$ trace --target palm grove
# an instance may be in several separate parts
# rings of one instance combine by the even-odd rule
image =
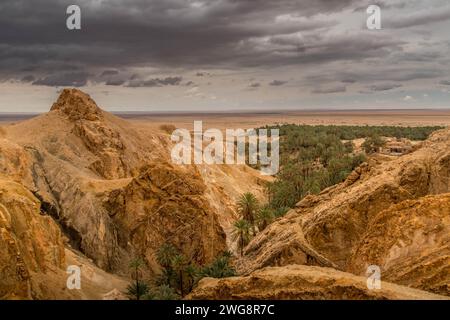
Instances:
[[[281,168],[274,181],[266,184],[267,203],[262,203],[250,192],[241,195],[236,204],[239,219],[234,222],[232,236],[239,256],[245,255],[245,248],[254,236],[263,230],[278,217],[282,216],[299,201],[309,194],[316,194],[328,187],[341,182],[372,153],[376,153],[384,143],[384,137],[406,138],[412,140],[424,140],[434,131],[442,127],[405,127],[383,126],[313,126],[286,124],[288,125],[266,126],[265,129],[280,129],[280,150]],[[139,258],[132,261],[130,265],[131,276],[135,280],[129,285],[127,293],[130,299],[144,299],[169,300],[182,298],[191,291],[203,277],[223,278],[237,275],[233,264],[238,262],[230,251],[224,252],[210,264],[205,266],[197,266],[184,256],[172,244],[163,244],[157,252],[157,260],[162,270],[159,276],[150,282],[143,281],[140,270],[144,262]],[[362,152],[355,152],[352,140],[361,138],[366,139],[362,145]]]

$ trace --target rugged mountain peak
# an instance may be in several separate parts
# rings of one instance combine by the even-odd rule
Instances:
[[[93,99],[87,94],[79,90],[75,89],[64,89],[60,95],[56,103],[53,104],[51,111],[60,111],[69,117],[70,120],[82,120],[95,121],[99,120],[103,117],[101,109],[97,105]]]

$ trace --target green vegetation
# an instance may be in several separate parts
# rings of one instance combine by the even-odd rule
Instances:
[[[290,142],[294,142],[301,137],[314,137],[326,135],[332,135],[341,140],[351,140],[369,137],[375,134],[379,136],[402,138],[406,138],[410,140],[426,140],[430,134],[434,131],[445,128],[438,126],[410,127],[388,126],[345,126],[323,125],[314,126],[304,125],[286,124],[284,125],[268,126],[261,129],[280,129],[280,136],[290,137]]]
[[[143,265],[143,261],[138,258],[131,261],[129,267],[132,273],[131,276],[135,281],[134,283],[130,284],[127,288],[127,296],[131,299],[133,299],[140,300],[143,296],[147,294],[149,289],[147,284],[141,281],[140,278],[141,270],[140,270]]]
[[[275,181],[267,186],[269,201],[267,208],[276,217],[283,215],[299,201],[309,194],[316,194],[328,187],[341,182],[357,167],[366,159],[365,154],[358,154],[354,152],[352,140],[362,138],[366,139],[362,146],[367,155],[379,150],[384,144],[382,136],[387,137],[406,138],[412,140],[424,140],[434,131],[443,127],[411,127],[377,126],[313,126],[288,124],[268,127],[264,129],[278,128],[280,132],[280,169]],[[260,230],[264,228],[264,224],[260,226]]]
[[[275,219],[276,215],[276,213],[268,207],[264,206],[258,210],[257,218],[256,218],[259,230],[262,231]]]
[[[249,225],[253,228],[253,233],[255,232],[254,228],[255,224],[256,214],[259,209],[259,203],[255,196],[252,193],[248,192],[242,195],[238,201],[237,205],[238,209],[238,213],[242,216],[243,221],[248,221]]]
[[[243,250],[245,247],[249,242],[251,238],[250,229],[253,226],[250,222],[243,218],[244,219],[238,220],[234,223],[234,228],[232,233],[234,242],[235,241],[237,241],[238,248],[240,251],[240,255],[243,256]]]
[[[183,255],[171,244],[163,244],[156,253],[158,263],[159,263],[163,271],[152,282],[148,283],[141,280],[140,269],[143,265],[142,260],[138,259],[133,260],[130,266],[132,273],[132,277],[135,281],[128,286],[127,291],[127,295],[130,299],[137,300],[176,300],[182,298],[193,290],[195,286],[202,278],[207,277],[221,278],[235,276],[236,272],[231,264],[232,254],[229,252],[225,252],[219,256],[210,264],[200,267],[191,262]]]
[[[375,134],[366,139],[362,145],[362,147],[367,154],[372,154],[378,152],[382,146],[383,147],[385,145],[385,141],[379,136]]]

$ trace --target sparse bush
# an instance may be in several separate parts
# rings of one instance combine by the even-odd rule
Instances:
[[[169,134],[171,134],[177,129],[175,125],[169,124],[164,124],[159,126],[160,130],[161,130]]]
[[[379,136],[375,134],[366,139],[362,145],[362,147],[367,154],[372,154],[380,151],[380,148],[384,146],[385,145],[385,141]]]
[[[130,284],[127,288],[127,296],[132,300],[140,300],[149,293],[149,286],[144,282],[137,280],[137,281]]]
[[[245,247],[249,242],[251,237],[250,234],[251,225],[247,220],[243,219],[239,220],[234,223],[234,228],[232,232],[233,240],[237,241],[238,247],[240,251],[241,256],[243,256],[243,250]]]
[[[236,272],[234,268],[230,265],[231,254],[230,252],[226,252],[214,260],[211,264],[203,268],[201,272],[200,276],[203,277],[222,278],[235,276]]]

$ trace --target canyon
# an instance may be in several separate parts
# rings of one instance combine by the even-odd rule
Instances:
[[[119,296],[129,283],[129,264],[137,256],[144,258],[143,276],[151,279],[162,271],[156,260],[156,251],[163,244],[169,242],[191,261],[199,265],[207,264],[224,251],[237,252],[231,236],[233,222],[238,218],[235,204],[240,195],[250,191],[264,201],[264,184],[272,179],[245,165],[173,165],[170,156],[172,144],[169,134],[151,127],[140,126],[104,111],[87,94],[75,89],[65,89],[48,112],[28,120],[0,127],[0,299],[106,299]],[[350,174],[346,180],[315,195],[308,195],[284,216],[277,219],[255,237],[245,249],[244,256],[233,261],[240,276],[222,279],[203,278],[188,299],[449,299],[450,290],[450,129],[436,132],[411,153],[386,161],[370,159]],[[382,290],[370,291],[364,282],[367,266],[374,264],[381,267]],[[82,271],[82,290],[68,290],[65,285],[68,265],[79,265]]]

